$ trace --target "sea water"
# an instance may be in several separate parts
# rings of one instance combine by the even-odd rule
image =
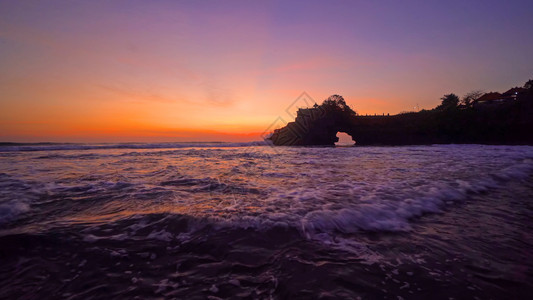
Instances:
[[[231,144],[223,143],[162,143],[158,144],[16,144],[0,146],[0,299],[177,298],[244,298],[267,299],[304,298],[394,299],[529,298],[533,293],[533,146],[448,145],[380,147],[271,147],[262,143]]]

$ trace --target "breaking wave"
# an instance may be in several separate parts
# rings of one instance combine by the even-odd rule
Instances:
[[[424,298],[428,294],[419,283],[427,283],[452,298],[487,298],[508,284],[518,284],[531,290],[531,276],[522,266],[529,263],[525,249],[531,249],[531,199],[533,191],[533,147],[468,145],[334,148],[330,147],[261,147],[262,143],[165,144],[74,144],[2,145],[0,156],[0,252],[5,259],[1,274],[0,298],[34,298],[34,292],[71,298],[104,298],[109,296],[119,298],[229,298],[236,295],[252,298],[309,298],[317,295],[304,292],[311,286],[327,298],[364,298],[369,295],[358,293],[360,287],[381,299],[393,296]],[[448,295],[450,281],[458,293]],[[485,264],[485,257],[496,263],[492,267]],[[58,270],[53,274],[42,274],[43,270]]]

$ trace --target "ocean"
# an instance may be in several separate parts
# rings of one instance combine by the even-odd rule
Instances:
[[[0,299],[306,299],[531,299],[533,293],[533,146],[448,145],[387,147],[273,147],[258,143],[58,144],[0,144]]]

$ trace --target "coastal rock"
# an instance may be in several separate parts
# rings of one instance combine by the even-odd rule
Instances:
[[[533,144],[533,119],[529,117],[533,112],[533,93],[527,92],[512,101],[502,103],[492,107],[480,106],[464,109],[457,107],[444,110],[437,109],[406,113],[391,116],[387,115],[363,116],[359,115],[347,105],[342,96],[336,95],[331,96],[320,105],[315,104],[313,108],[299,108],[294,122],[288,123],[285,127],[275,130],[268,139],[276,146],[332,146],[339,140],[336,136],[338,132],[344,132],[351,136],[357,145],[398,145],[421,144],[473,143],[484,144]]]

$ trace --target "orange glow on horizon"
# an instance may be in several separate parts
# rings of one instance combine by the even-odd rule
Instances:
[[[393,114],[438,106],[442,95],[453,92],[461,96],[474,89],[501,90],[530,78],[531,65],[524,63],[530,52],[531,45],[522,38],[529,27],[512,22],[530,22],[529,15],[517,16],[506,24],[510,31],[491,30],[484,20],[469,24],[473,19],[485,16],[476,13],[466,20],[448,21],[457,14],[445,14],[426,24],[419,15],[406,17],[416,11],[403,4],[386,11],[376,4],[345,3],[341,5],[244,2],[232,5],[189,2],[169,2],[125,5],[118,2],[103,3],[83,2],[62,6],[9,1],[0,3],[0,141],[71,141],[216,140],[231,141],[256,140],[276,120],[291,121],[296,108],[289,106],[304,90],[319,104],[331,94],[340,94],[358,114]],[[523,41],[514,45],[513,55],[508,55],[508,40]],[[442,39],[428,43],[437,31]],[[442,24],[456,24],[456,30],[452,30]],[[483,38],[478,42],[467,33]],[[388,24],[400,16],[403,20]]]

